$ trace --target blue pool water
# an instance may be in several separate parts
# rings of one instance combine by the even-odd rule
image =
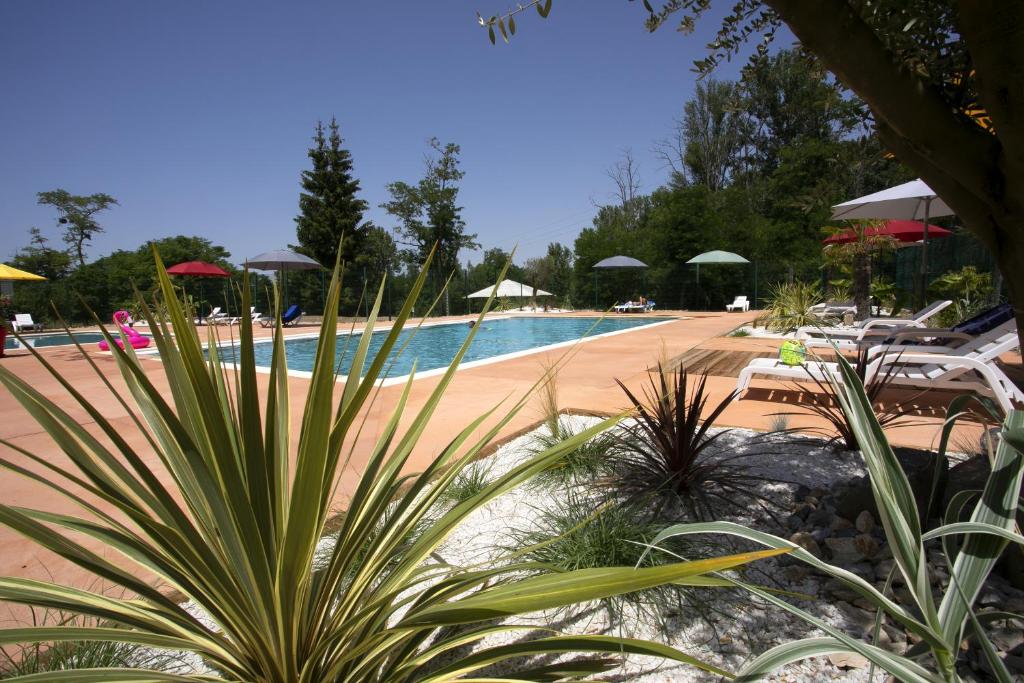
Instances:
[[[23,338],[26,345],[38,348],[54,346],[70,345],[74,343],[71,337],[66,333],[53,333],[55,334],[34,335]],[[102,335],[98,333],[75,333],[73,338],[83,345],[97,342],[103,339]],[[18,349],[23,346],[9,333],[4,344],[4,349]]]
[[[462,362],[469,362],[615,331],[640,327],[673,318],[628,318],[536,317],[524,317],[484,321]],[[470,332],[468,324],[443,324],[421,328],[401,356],[396,359],[388,374],[393,377],[407,375],[416,361],[417,372],[447,367]],[[289,339],[285,341],[286,356],[289,370],[312,371],[318,339],[308,339]],[[338,359],[342,374],[347,374],[359,336],[344,335],[338,338]],[[271,365],[272,344],[259,342],[255,347],[256,364],[262,366]],[[372,337],[369,350],[370,359],[379,350],[385,339],[385,332],[375,332]],[[399,349],[413,331],[405,330],[395,348]]]

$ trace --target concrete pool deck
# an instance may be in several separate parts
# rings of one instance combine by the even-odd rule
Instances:
[[[649,370],[660,358],[677,359],[699,351],[768,354],[777,352],[778,340],[722,336],[756,317],[757,311],[745,313],[654,313],[652,317],[675,315],[680,319],[662,325],[640,328],[576,345],[558,376],[559,402],[563,410],[616,413],[627,405],[616,378],[633,391],[643,391]],[[421,470],[463,426],[502,400],[518,398],[530,389],[549,365],[564,357],[564,347],[459,370],[443,398],[410,463],[410,470]],[[40,351],[59,373],[92,401],[97,408],[149,462],[160,468],[128,414],[73,347],[53,347]],[[15,575],[87,586],[92,579],[76,567],[41,549],[6,528],[0,528],[0,575]],[[792,383],[758,380],[746,399],[732,402],[717,424],[767,430],[773,419],[770,414],[790,410],[801,400],[800,392],[791,391]],[[65,457],[9,393],[0,391],[0,439],[40,455],[60,467],[68,462]],[[14,351],[0,363],[53,400],[90,431],[97,431],[92,420],[27,351]],[[349,469],[341,476],[341,499],[351,487],[371,445],[389,416],[402,386],[382,386],[374,404],[364,413],[364,427],[352,446],[354,455]],[[888,431],[894,444],[929,447],[934,444],[950,394],[938,392],[916,403],[915,414],[905,420],[916,424]],[[79,513],[73,503],[5,469],[0,471],[3,504],[42,508],[53,512]],[[418,379],[413,385],[402,427],[408,424],[440,380],[437,376]],[[289,377],[294,448],[309,379]],[[497,435],[500,440],[528,428],[542,418],[538,400],[532,402]],[[733,390],[736,377],[711,374],[707,382],[713,403]],[[90,356],[119,391],[124,391],[111,356],[90,351]],[[157,388],[170,396],[159,360],[146,360],[143,367]],[[40,469],[14,450],[0,444],[0,456],[33,470]],[[790,418],[790,426],[813,427],[823,424],[811,417]],[[287,328],[286,335],[307,334],[316,327]],[[265,391],[267,376],[258,375],[259,386]],[[271,330],[258,329],[259,336],[271,335]]]

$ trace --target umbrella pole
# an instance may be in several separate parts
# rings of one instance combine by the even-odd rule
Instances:
[[[932,198],[927,196],[924,200],[924,218],[922,248],[920,263],[920,297],[918,303],[918,307],[923,308],[925,304],[927,283],[927,256],[928,236],[930,205]]]

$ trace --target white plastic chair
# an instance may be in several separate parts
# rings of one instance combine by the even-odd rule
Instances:
[[[749,309],[750,304],[745,295],[735,296],[733,303],[725,305],[728,312],[732,312],[739,309],[745,312],[750,310]]]
[[[33,321],[31,314],[26,313],[24,314],[15,314],[15,318],[12,324],[14,330],[19,332],[26,331],[41,330],[43,329],[43,325]]]

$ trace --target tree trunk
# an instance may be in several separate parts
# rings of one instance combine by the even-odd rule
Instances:
[[[857,310],[856,316],[857,320],[863,320],[870,317],[870,300],[871,266],[870,254],[865,253],[857,253],[854,258],[853,267],[853,295]]]
[[[997,266],[1006,285],[1009,301],[1013,306],[1019,337],[1024,339],[1024,215],[1015,221],[1016,225],[1002,226],[1000,248],[995,251]]]

